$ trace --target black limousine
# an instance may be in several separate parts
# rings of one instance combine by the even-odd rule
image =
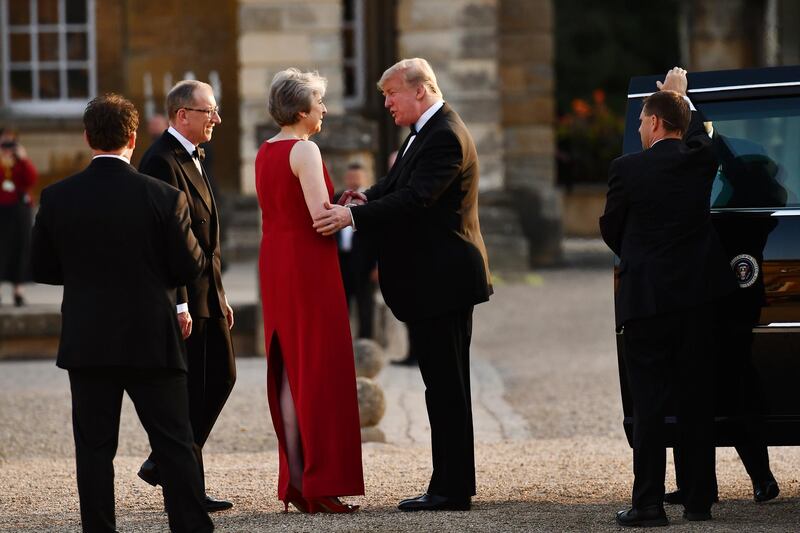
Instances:
[[[800,262],[800,66],[689,73],[689,98],[711,123],[707,129],[714,138],[720,164],[711,194],[712,219],[728,255],[740,288],[720,308],[719,317],[707,326],[716,332],[715,368],[716,420],[716,446],[732,446],[748,417],[763,415],[763,432],[767,445],[800,445]],[[663,79],[663,75],[632,78],[629,87],[623,150],[626,154],[642,150],[638,130],[642,99],[656,90],[656,81]],[[625,371],[623,332],[616,334],[625,430],[630,443],[632,434],[632,409]],[[667,447],[676,442],[674,433],[667,430]],[[664,420],[668,427],[674,427],[674,416]]]

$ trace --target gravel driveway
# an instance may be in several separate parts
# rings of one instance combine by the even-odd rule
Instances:
[[[265,400],[265,362],[260,359],[240,359],[237,386],[210,439],[205,453],[209,493],[235,501],[234,510],[212,516],[219,531],[245,532],[258,531],[615,531],[614,512],[628,505],[631,483],[631,454],[622,431],[613,332],[609,257],[596,242],[571,244],[571,266],[499,280],[491,302],[475,308],[473,353],[480,376],[499,376],[508,408],[488,411],[521,420],[528,426],[507,439],[477,427],[478,495],[472,513],[400,513],[395,508],[398,499],[423,492],[430,472],[430,449],[426,442],[411,438],[363,446],[367,497],[350,499],[364,508],[354,516],[283,514],[276,498],[277,452]],[[55,368],[51,361],[0,362],[0,531],[79,531],[67,373]],[[681,518],[681,508],[667,508],[675,531],[796,531],[800,529],[800,448],[772,448],[772,466],[783,492],[776,501],[761,505],[753,504],[749,481],[733,449],[719,449],[717,462],[721,503],[713,508],[713,522],[692,525]],[[148,449],[145,435],[126,399],[116,469],[117,514],[119,531],[166,531],[166,522],[159,491],[136,479],[135,472]],[[421,408],[393,409],[391,405],[385,423],[392,428],[399,416],[409,417],[408,425],[425,425]],[[384,387],[416,387],[413,377],[385,369]],[[667,487],[674,487],[670,465]]]

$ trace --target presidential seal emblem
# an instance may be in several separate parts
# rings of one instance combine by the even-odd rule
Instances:
[[[740,288],[747,288],[753,285],[757,280],[759,272],[759,268],[757,260],[753,256],[746,254],[742,254],[733,258],[730,263],[739,284]]]

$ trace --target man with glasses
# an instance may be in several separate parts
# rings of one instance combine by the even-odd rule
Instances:
[[[234,385],[236,372],[233,349],[229,330],[234,326],[233,312],[227,301],[221,279],[220,234],[218,212],[208,177],[203,167],[203,151],[197,145],[210,141],[215,127],[222,122],[211,85],[194,80],[184,80],[173,86],[166,99],[169,127],[146,152],[141,161],[139,170],[164,181],[185,192],[188,200],[193,232],[206,254],[209,266],[198,279],[178,290],[178,318],[188,351],[189,395],[190,419],[194,435],[194,448],[202,471],[203,467],[202,448]],[[160,483],[158,459],[151,454],[142,466],[138,474],[142,479],[154,486]],[[205,501],[206,509],[211,512],[232,508],[232,502],[214,499],[206,495]]]

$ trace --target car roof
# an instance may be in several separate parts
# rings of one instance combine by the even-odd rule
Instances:
[[[781,66],[774,67],[696,72],[688,72],[689,94],[697,93],[768,88],[794,87],[800,92],[800,66]],[[656,91],[656,81],[664,80],[664,73],[659,75],[639,76],[631,78],[628,91],[628,98],[644,97]]]

